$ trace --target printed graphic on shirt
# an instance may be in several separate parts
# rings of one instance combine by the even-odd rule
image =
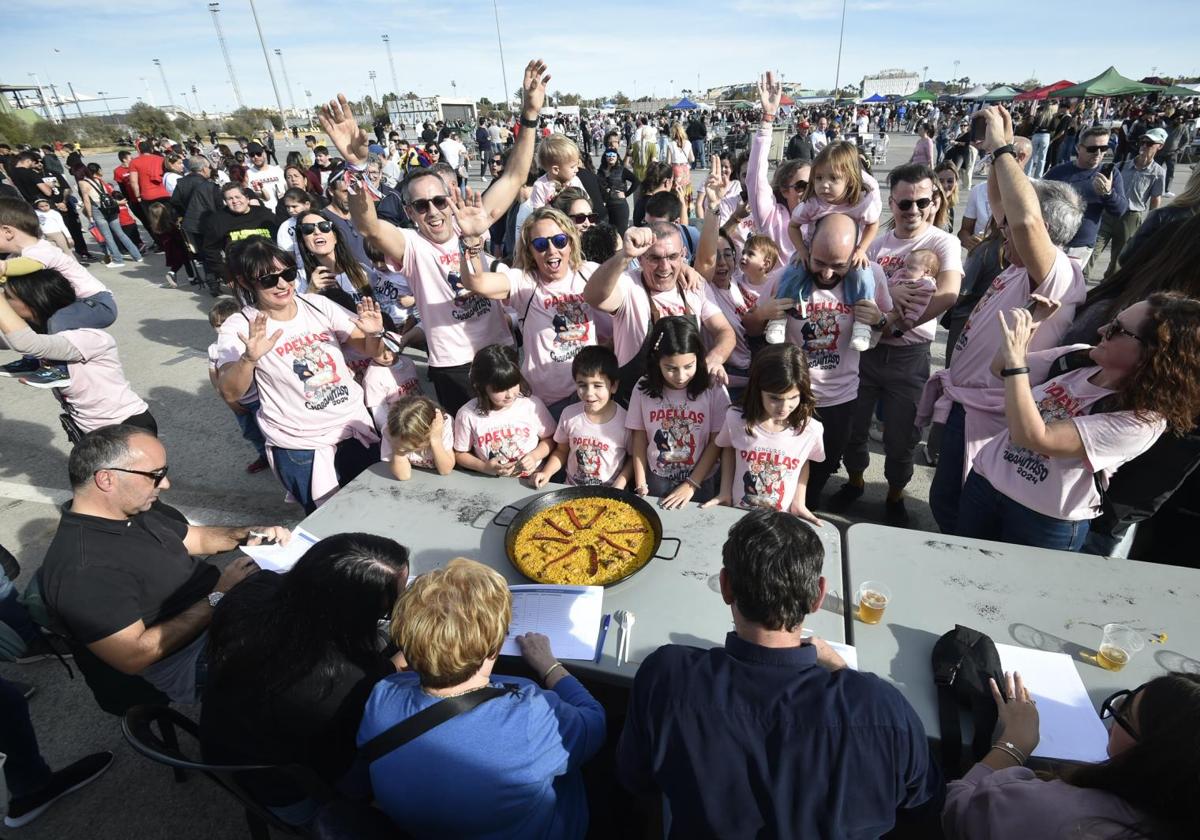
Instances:
[[[776,464],[758,460],[749,460],[743,479],[743,496],[740,502],[741,507],[766,507],[779,510],[783,507],[785,486],[783,480],[784,470]],[[752,452],[744,452],[741,457],[751,459],[760,453]]]
[[[460,274],[456,271],[450,271],[446,278],[446,282],[455,298],[455,305],[450,316],[457,321],[467,321],[490,312],[492,301],[469,291],[462,285]]]
[[[576,437],[571,440],[571,448],[575,451],[576,469],[573,481],[575,485],[599,485],[604,483],[601,474],[603,461],[601,453],[609,450],[610,446],[606,441],[585,437]]]
[[[738,315],[744,315],[756,306],[759,299],[760,295],[753,287],[740,283],[738,287],[741,292],[744,302],[744,306],[735,308]]]
[[[247,229],[230,231],[227,235],[230,242],[234,242],[257,236],[270,239],[270,231],[265,228],[253,228]]]
[[[478,436],[475,448],[482,453],[482,460],[489,461],[496,458],[506,462],[512,462],[518,460],[535,447],[537,442],[530,429],[523,427],[498,427]]]
[[[276,352],[281,356],[285,354],[291,354],[293,372],[302,383],[306,400],[304,406],[310,410],[319,411],[330,405],[339,405],[349,400],[349,387],[343,383],[335,361],[322,344],[330,339],[327,333],[309,335],[285,343],[283,347],[277,347]]]
[[[853,310],[847,304],[839,303],[814,302],[810,307],[808,316],[801,329],[802,346],[807,356],[810,369],[835,370],[840,363],[840,354],[837,349],[840,336],[840,326],[837,315]]]
[[[1045,396],[1036,404],[1043,421],[1048,423],[1067,420],[1081,413],[1083,409],[1082,403],[1060,384],[1054,383],[1047,388]],[[1027,448],[1016,446],[1010,442],[1002,456],[1005,462],[1012,464],[1018,475],[1035,485],[1045,481],[1049,474],[1048,457]]]
[[[695,430],[704,426],[704,414],[685,407],[668,406],[652,410],[649,415],[650,422],[659,424],[653,435],[653,442],[658,452],[653,470],[657,475],[671,479],[681,480],[691,474],[701,449]]]
[[[555,333],[550,353],[552,362],[570,362],[587,343],[591,332],[591,323],[581,295],[572,294],[545,298],[543,303],[548,311],[553,312],[552,323]]]
[[[1003,274],[994,279],[988,289],[976,305],[973,312],[982,312],[990,299],[1004,289],[1006,285],[1006,281],[1002,280]],[[969,317],[954,347],[956,352],[965,347],[968,342],[974,319]]]

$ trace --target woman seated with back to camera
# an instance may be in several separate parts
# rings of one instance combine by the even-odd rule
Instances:
[[[605,743],[605,711],[581,683],[554,658],[547,637],[533,633],[516,637],[524,659],[545,687],[523,677],[492,678],[492,670],[506,636],[512,612],[511,596],[503,576],[472,560],[457,557],[444,568],[420,575],[397,602],[390,632],[407,661],[407,670],[380,681],[368,700],[358,738],[359,746],[436,703],[500,683],[511,690],[445,721],[369,764],[375,801],[401,829],[416,837],[583,838],[588,828],[587,801],[580,768]]]
[[[945,836],[951,840],[1059,840],[1066,837],[1093,840],[1178,840],[1196,836],[1195,804],[1200,796],[1200,675],[1171,672],[1131,690],[1118,691],[1103,702],[1100,714],[1110,725],[1106,761],[1069,767],[1057,778],[1047,781],[1023,765],[1039,742],[1039,711],[1018,675],[1007,676],[1003,692],[993,683],[992,691],[998,707],[995,747],[960,780],[949,782],[942,819]]]
[[[397,669],[383,651],[377,622],[388,617],[408,578],[408,550],[389,538],[361,533],[345,533],[323,539],[310,548],[287,575],[266,571],[255,573],[220,601],[209,628],[208,677],[201,713],[201,746],[205,760],[215,763],[301,765],[312,769],[324,782],[350,796],[367,794],[365,774],[360,766],[359,779],[347,776],[356,756],[355,738],[367,698],[377,682]],[[303,825],[315,817],[316,805],[285,773],[248,773],[241,780],[260,803],[290,824]]]

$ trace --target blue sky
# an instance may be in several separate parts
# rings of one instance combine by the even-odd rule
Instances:
[[[677,95],[685,89],[748,81],[769,67],[807,88],[833,87],[842,0],[727,0],[723,3],[670,0],[609,0],[599,3],[498,0],[509,91],[517,87],[524,63],[535,54],[546,60],[554,77],[550,88],[591,97],[622,91],[628,95]],[[1125,75],[1200,74],[1200,53],[1193,40],[1200,29],[1200,3],[1152,0],[1134,4],[1116,0],[1056,4],[1035,0],[933,2],[929,0],[849,0],[841,72],[843,85],[884,68],[902,67],[940,80],[957,74],[978,81],[1081,80],[1114,65]],[[389,33],[401,92],[500,98],[503,86],[491,0],[415,4],[381,0],[255,0],[269,49],[282,49],[296,105],[304,107],[306,87],[317,101],[341,90],[354,99],[372,91],[367,71],[376,70],[380,94],[393,87],[381,33]],[[31,71],[65,91],[68,80],[80,94],[108,91],[117,110],[140,99],[164,105],[168,97],[152,59],[160,58],[176,101],[195,84],[201,109],[232,108],[234,99],[205,0],[40,0],[11,6],[5,14],[5,45],[0,54],[0,82],[28,84]],[[223,0],[220,16],[244,99],[253,106],[275,104],[247,0]],[[275,70],[285,108],[291,104],[276,62]],[[84,111],[103,111],[94,103]]]

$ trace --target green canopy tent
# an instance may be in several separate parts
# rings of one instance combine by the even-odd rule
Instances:
[[[907,101],[916,102],[933,101],[937,99],[937,96],[933,93],[925,89],[921,89],[903,98]]]
[[[1143,94],[1163,90],[1160,86],[1144,83],[1127,78],[1118,73],[1115,68],[1110,66],[1105,72],[1091,79],[1050,93],[1050,98],[1108,97]]]
[[[1200,91],[1178,85],[1171,85],[1163,88],[1158,91],[1159,95],[1184,98],[1200,96]]]
[[[1023,91],[1008,85],[1001,85],[989,91],[978,99],[979,101],[990,102],[1008,101],[1013,99]]]

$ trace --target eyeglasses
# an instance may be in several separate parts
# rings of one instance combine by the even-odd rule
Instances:
[[[1126,710],[1130,708],[1135,695],[1145,688],[1147,684],[1143,684],[1135,688],[1123,690],[1114,693],[1105,699],[1102,703],[1100,711],[1100,716],[1102,720],[1111,718],[1135,740],[1139,740],[1140,736],[1136,730],[1132,721],[1128,719]]]
[[[594,224],[598,223],[599,217],[597,213],[585,214],[573,214],[568,217],[577,225],[587,222]]]
[[[735,252],[731,249],[724,249],[717,252],[717,257],[727,261],[732,261],[735,257]]]
[[[1101,335],[1104,340],[1111,340],[1119,334],[1127,336],[1144,345],[1146,344],[1145,340],[1135,333],[1125,328],[1120,324],[1119,319],[1115,318],[1108,324],[1102,328]]]
[[[297,268],[293,266],[277,272],[263,275],[253,278],[256,283],[263,289],[270,289],[276,287],[280,279],[289,284],[295,281],[298,273]]]
[[[895,203],[898,209],[904,212],[908,211],[915,205],[920,210],[926,209],[933,201],[933,197],[925,197],[918,199],[908,199],[900,200],[892,199]]]
[[[1108,144],[1102,145],[1081,146],[1081,150],[1094,154],[1102,153],[1108,149]]]
[[[157,488],[167,476],[168,472],[168,466],[164,465],[163,467],[152,471],[147,471],[137,470],[115,467],[105,467],[97,471],[98,472],[103,470],[116,471],[143,476],[153,481],[153,486]]]
[[[674,262],[679,260],[683,257],[681,253],[676,252],[665,255],[644,254],[641,259],[650,263],[656,264],[666,262]]]
[[[564,233],[560,233],[550,237],[536,237],[531,240],[530,244],[534,250],[540,253],[545,253],[552,244],[558,250],[565,248],[569,241],[568,235]]]
[[[315,223],[301,223],[296,226],[301,235],[307,236],[312,234],[317,231],[324,233],[329,233],[333,227],[333,223],[327,220]]]
[[[495,158],[490,161],[490,164],[494,166],[499,166],[503,165],[503,159],[499,158]]]
[[[790,190],[798,192],[802,192],[807,189],[809,182],[806,180],[800,179],[793,183],[784,187],[784,189]]]
[[[440,211],[444,211],[450,206],[449,197],[441,195],[428,199],[423,198],[414,200],[409,203],[409,207],[417,213],[423,215],[428,213],[431,205]]]

